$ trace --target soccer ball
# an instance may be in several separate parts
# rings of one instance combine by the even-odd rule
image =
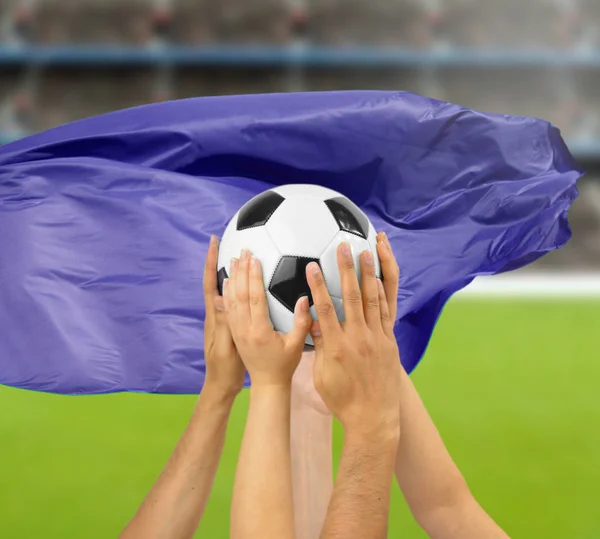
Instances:
[[[247,202],[230,221],[221,240],[218,261],[218,284],[221,295],[223,283],[230,273],[229,266],[232,258],[239,258],[242,249],[248,249],[261,263],[271,322],[276,330],[285,333],[289,332],[293,326],[295,304],[301,296],[307,295],[313,320],[317,318],[305,273],[307,264],[315,260],[320,265],[339,320],[344,321],[341,281],[337,261],[337,246],[344,241],[349,242],[357,271],[360,279],[359,257],[361,252],[369,249],[374,255],[376,275],[381,276],[380,265],[376,249],[376,231],[366,215],[350,200],[337,192],[320,186],[295,184],[277,187],[264,192]],[[312,344],[309,334],[306,343]]]

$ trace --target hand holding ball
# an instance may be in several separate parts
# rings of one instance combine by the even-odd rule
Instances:
[[[377,277],[382,276],[376,248],[376,231],[365,214],[347,198],[335,191],[318,186],[293,184],[271,189],[253,198],[240,209],[227,226],[221,242],[218,261],[218,280],[221,293],[223,280],[230,275],[231,260],[239,257],[242,249],[248,249],[261,263],[264,283],[271,322],[277,331],[287,333],[292,329],[294,321],[293,309],[300,296],[308,296],[312,316],[316,321],[316,315],[306,278],[305,269],[310,262],[315,261],[321,266],[327,286],[340,321],[344,320],[341,284],[337,259],[337,246],[346,240],[350,245],[356,268],[359,273],[359,255],[367,249],[373,253]],[[312,345],[312,339],[308,336],[306,342]]]

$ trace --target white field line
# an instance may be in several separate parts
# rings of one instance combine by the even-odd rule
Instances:
[[[540,273],[526,274],[521,273],[492,276],[478,277],[467,287],[453,297],[462,299],[493,298],[503,299],[526,298],[547,299],[557,298],[574,299],[600,299],[600,273]]]

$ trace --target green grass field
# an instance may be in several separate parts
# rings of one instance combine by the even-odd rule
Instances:
[[[455,300],[445,309],[426,357],[415,373],[413,379],[454,457],[480,502],[512,536],[530,539],[600,539],[600,302]],[[131,395],[127,394],[92,397],[59,397],[0,387],[0,536],[4,539],[38,538],[87,539],[116,537],[155,480],[183,429],[195,403],[195,397]],[[247,406],[247,392],[238,399],[230,424],[227,443],[213,493],[197,536],[212,539],[228,538],[229,506],[235,467]],[[389,537],[414,539],[426,537],[413,522],[398,488],[394,483]],[[335,455],[340,455],[341,431],[336,430]]]

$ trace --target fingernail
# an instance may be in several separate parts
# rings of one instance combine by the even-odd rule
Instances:
[[[319,265],[315,262],[312,262],[307,265],[309,272],[313,275],[319,275],[320,271]]]
[[[301,312],[308,312],[309,310],[309,304],[308,297],[304,296],[300,298],[299,303],[299,308]]]
[[[373,263],[373,256],[371,252],[369,251],[365,251],[364,254],[364,260],[367,265],[372,265]]]
[[[243,249],[241,253],[241,257],[240,258],[242,263],[246,263],[248,261],[250,254],[250,253],[247,249]]]
[[[233,258],[232,260],[231,258],[230,267],[231,277],[235,276],[236,270],[237,272],[238,264],[239,262],[237,258]]]
[[[386,251],[388,250],[386,242],[383,239],[378,242],[378,243],[382,249],[384,249]]]
[[[258,270],[259,266],[259,262],[257,258],[253,257],[251,257],[250,262],[251,269],[255,271]]]
[[[351,251],[350,244],[347,242],[342,242],[341,246],[342,254],[346,257],[352,256],[351,255]]]

